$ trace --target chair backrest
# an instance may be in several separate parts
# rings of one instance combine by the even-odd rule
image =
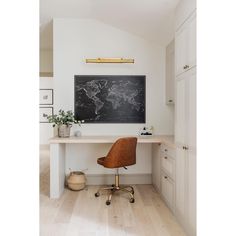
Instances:
[[[104,167],[111,168],[117,168],[132,165],[136,164],[136,154],[137,138],[135,137],[128,137],[124,138],[121,138],[116,141],[112,146],[110,150],[104,160]]]

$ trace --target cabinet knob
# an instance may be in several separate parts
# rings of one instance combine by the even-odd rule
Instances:
[[[167,152],[169,150],[166,149],[163,151]]]
[[[166,155],[164,158],[165,159],[167,159]]]
[[[163,177],[166,179],[169,177],[165,176]]]
[[[185,148],[185,150],[188,150],[189,149],[186,145]]]
[[[168,102],[173,102],[173,100],[168,100]]]
[[[189,65],[186,65],[182,68],[184,69],[188,69],[189,67]]]
[[[181,147],[185,150],[185,146]]]

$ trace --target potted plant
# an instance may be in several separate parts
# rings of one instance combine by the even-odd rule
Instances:
[[[65,112],[65,111],[60,109],[58,113],[58,115],[53,115],[47,116],[49,123],[53,123],[53,127],[57,126],[58,128],[58,136],[61,137],[69,137],[70,135],[70,130],[72,126],[72,124],[76,124],[81,125],[82,122],[80,120],[76,120],[74,116],[74,113],[70,110]]]

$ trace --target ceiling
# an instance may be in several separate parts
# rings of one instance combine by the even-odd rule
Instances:
[[[174,35],[174,10],[180,0],[40,0],[40,49],[52,49],[52,18],[84,18],[95,19],[110,25],[137,35],[151,41],[156,41],[164,46],[171,41]]]

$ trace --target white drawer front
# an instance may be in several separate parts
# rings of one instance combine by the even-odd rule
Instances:
[[[168,176],[163,173],[162,176],[161,184],[161,189],[162,195],[171,209],[173,209],[174,203],[174,185],[172,181],[170,180]]]
[[[175,149],[173,148],[171,148],[164,144],[161,144],[161,151],[166,154],[172,157],[173,158],[175,158]]]
[[[167,155],[164,154],[166,153],[162,153],[161,158],[161,166],[164,171],[173,179],[174,179],[174,170],[175,172],[174,164],[174,160]]]

